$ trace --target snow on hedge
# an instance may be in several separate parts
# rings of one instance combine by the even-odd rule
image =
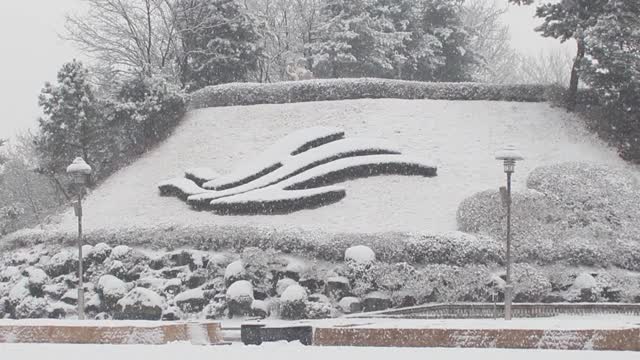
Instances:
[[[462,100],[488,100],[534,102],[545,101],[548,88],[542,85],[505,85],[474,83],[435,83],[387,79],[365,78],[356,79],[320,79],[298,82],[283,82],[266,84],[260,83],[235,83],[207,87],[197,91],[190,95],[190,109],[197,109],[210,107],[263,104],[278,104],[287,103],[368,98],[431,99]]]
[[[175,195],[191,204],[195,208],[208,209],[222,215],[239,214],[281,214],[323,206],[339,201],[346,196],[346,191],[339,187],[327,186],[351,179],[379,175],[397,175],[436,176],[437,168],[433,163],[402,155],[399,147],[387,141],[363,138],[344,138],[344,131],[334,128],[314,127],[297,131],[283,138],[255,159],[226,175],[220,176],[201,185],[186,178],[178,178],[165,181],[159,185],[161,195]]]
[[[207,182],[203,186],[208,189],[222,190],[238,186],[247,183],[264,175],[282,166],[282,161],[287,157],[296,155],[312,148],[326,144],[344,137],[344,131],[338,128],[326,127],[312,127],[296,131],[286,136],[267,149],[260,155],[253,159],[241,163],[239,167],[228,174],[219,177]]]
[[[185,178],[186,178],[194,182],[197,186],[202,186],[205,182],[210,181],[220,176],[220,174],[209,168],[205,167],[198,167],[196,168],[192,168],[185,170]]]
[[[201,203],[227,196],[235,195],[274,184],[303,172],[314,167],[344,158],[378,154],[398,154],[402,151],[397,146],[387,141],[375,139],[349,138],[335,141],[321,147],[315,148],[295,156],[291,156],[281,159],[282,166],[271,172],[252,181],[242,185],[219,191],[208,191],[195,195],[189,196],[188,201],[191,203]]]
[[[162,196],[175,196],[181,199],[186,200],[189,196],[201,193],[205,190],[200,187],[194,181],[187,178],[173,178],[171,179],[165,180],[159,183],[158,187]]]
[[[250,192],[224,198],[212,200],[207,208],[219,214],[284,214],[305,209],[312,209],[316,207],[323,206],[339,201],[346,196],[346,190],[340,187],[334,186],[328,186],[319,188],[299,190],[285,190],[274,188],[265,188]]]
[[[345,252],[345,261],[349,262],[349,261],[353,262],[357,264],[372,264],[375,260],[375,254],[372,249],[366,246],[362,245],[357,245],[359,246],[355,246],[348,248]]]

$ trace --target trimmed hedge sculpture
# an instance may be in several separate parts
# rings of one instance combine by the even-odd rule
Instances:
[[[372,139],[344,139],[344,133],[341,129],[317,127],[294,132],[272,146],[248,164],[224,176],[209,178],[215,176],[215,172],[205,168],[187,170],[184,178],[175,178],[161,182],[158,187],[162,196],[176,196],[198,209],[208,209],[220,214],[280,214],[324,206],[339,201],[347,195],[345,189],[332,185],[350,179],[381,175],[415,175],[429,177],[436,176],[436,167],[423,161],[409,158],[401,154],[400,149],[388,142]]]

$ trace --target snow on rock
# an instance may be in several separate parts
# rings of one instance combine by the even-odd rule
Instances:
[[[70,305],[75,305],[77,304],[78,294],[78,290],[76,289],[68,289],[62,296],[59,300],[63,302]]]
[[[352,313],[361,312],[362,310],[362,304],[359,298],[355,297],[344,297],[339,301],[338,305],[341,310],[345,313],[348,314]]]
[[[279,279],[276,285],[276,292],[280,297],[288,287],[292,285],[296,285],[299,284],[295,280],[288,278]]]
[[[170,294],[175,294],[179,292],[182,288],[182,280],[179,278],[173,278],[167,280],[162,287],[164,291]]]
[[[164,305],[163,298],[155,292],[151,290],[139,287],[136,287],[127,293],[126,296],[118,301],[115,307],[114,319],[122,319],[143,320],[158,320],[161,318]]]
[[[308,296],[307,292],[305,288],[297,284],[291,284],[285,289],[280,298],[281,302],[302,302],[306,301]]]
[[[224,277],[226,281],[231,282],[242,279],[245,275],[245,271],[244,266],[242,260],[237,260],[230,263],[225,269]]]
[[[345,261],[350,262],[361,265],[369,265],[375,262],[376,257],[374,251],[370,248],[366,246],[362,245],[357,245],[359,246],[355,246],[348,248],[345,252]]]
[[[363,308],[364,312],[385,310],[392,307],[392,301],[389,295],[385,293],[379,291],[375,291],[364,296],[363,303]]]
[[[125,282],[112,275],[106,275],[100,276],[96,289],[103,297],[107,306],[111,307],[115,305],[117,301],[124,297],[127,293],[127,286]]]
[[[185,291],[177,295],[174,299],[177,306],[183,311],[187,313],[199,312],[207,305],[209,301],[205,297],[204,292],[202,288],[197,288]]]
[[[124,258],[128,256],[132,250],[133,249],[128,246],[124,245],[121,245],[114,247],[111,252],[110,257],[115,260],[119,260]]]

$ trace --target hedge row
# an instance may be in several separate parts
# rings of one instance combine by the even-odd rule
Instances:
[[[200,226],[180,227],[173,226],[146,228],[97,230],[85,232],[85,240],[89,245],[104,242],[113,246],[118,245],[137,246],[154,249],[166,249],[189,248],[214,251],[231,250],[239,252],[248,247],[270,249],[327,261],[342,261],[347,248],[358,245],[366,245],[374,250],[380,261],[392,263],[397,262],[407,262],[411,264],[442,264],[458,266],[476,264],[487,265],[504,263],[504,245],[492,237],[455,232],[439,234],[420,234],[395,232],[379,233],[329,233],[291,229],[282,230],[248,226],[221,226],[204,224]],[[640,243],[631,241],[611,241],[600,243],[584,243],[578,239],[573,242],[563,242],[556,244],[551,240],[537,245],[530,243],[514,244],[514,256],[516,261],[534,263],[539,265],[562,264],[577,266],[617,267],[629,270],[640,271]],[[5,236],[0,246],[0,250],[31,246],[41,243],[62,244],[72,246],[77,240],[75,233],[59,232],[37,229],[27,229]]]
[[[206,87],[191,94],[190,109],[225,106],[305,102],[373,98],[424,99],[459,100],[483,100],[529,102],[542,102],[548,99],[549,86],[540,85],[505,85],[474,83],[436,83],[370,78],[359,78],[355,79],[331,79],[270,83],[235,83]]]

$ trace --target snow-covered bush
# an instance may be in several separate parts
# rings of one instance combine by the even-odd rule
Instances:
[[[127,286],[123,281],[112,275],[107,274],[100,277],[97,284],[96,289],[101,296],[104,302],[108,308],[113,308],[118,301],[124,297],[127,293]]]
[[[527,179],[528,190],[513,193],[512,218],[512,231],[515,257],[520,261],[544,263],[565,262],[573,265],[602,266],[614,265],[630,269],[640,268],[636,261],[640,253],[640,242],[638,236],[640,225],[635,219],[640,218],[640,185],[634,175],[626,171],[597,165],[578,163],[564,163],[536,168]],[[461,203],[457,215],[459,229],[465,232],[487,234],[497,239],[503,239],[506,232],[505,210],[498,191],[485,191],[472,196]]]
[[[210,107],[261,104],[273,104],[316,101],[370,98],[431,99],[460,100],[492,100],[525,102],[530,101],[545,101],[545,95],[546,87],[538,85],[499,85],[475,83],[435,83],[369,78],[341,79],[314,80],[299,82],[284,82],[268,84],[246,83],[237,83],[206,87],[190,95],[190,108],[195,109]]]
[[[280,298],[280,314],[283,319],[303,319],[306,315],[307,298],[308,296],[306,290],[302,286],[296,285],[289,285]]]
[[[322,302],[315,302],[307,301],[305,305],[305,318],[310,319],[321,319],[333,317],[332,316],[335,311],[335,309],[330,303]]]
[[[155,292],[151,290],[139,287],[136,287],[127,293],[127,295],[116,303],[114,315],[115,319],[153,320],[160,320],[164,306],[164,301],[162,297]]]
[[[226,298],[230,314],[231,315],[248,315],[251,309],[251,305],[254,301],[253,286],[249,281],[243,280],[235,282],[228,287],[226,293]]]
[[[514,264],[512,273],[514,286],[513,294],[515,302],[540,302],[544,297],[550,293],[552,288],[551,283],[543,272],[529,264],[521,263]]]
[[[38,298],[30,296],[26,296],[15,308],[15,317],[19,319],[30,318],[48,318],[48,306],[47,301],[43,298]]]

